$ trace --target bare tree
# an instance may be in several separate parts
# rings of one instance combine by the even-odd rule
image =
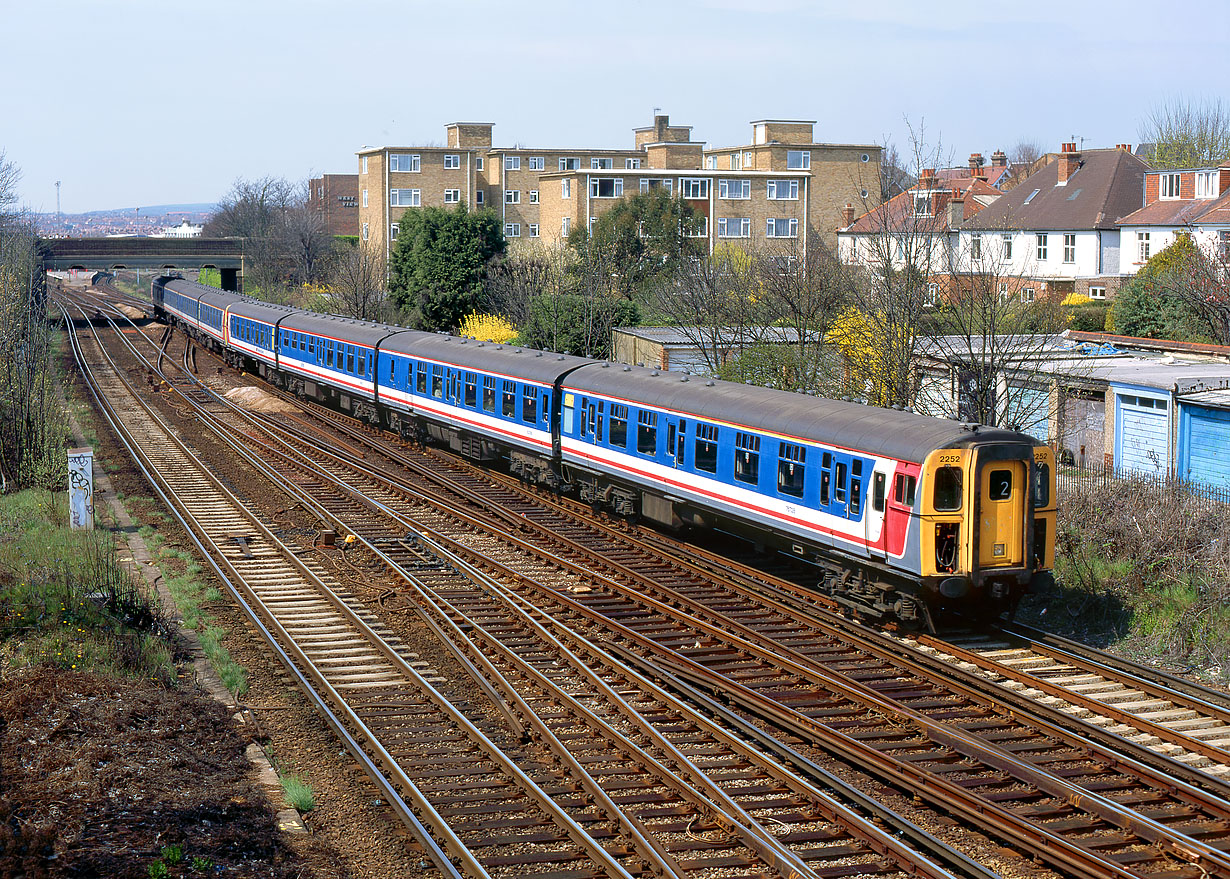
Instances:
[[[532,247],[525,247],[492,265],[485,280],[481,307],[485,312],[501,316],[516,326],[522,326],[528,319],[532,300],[538,295],[562,293],[569,255],[567,248],[537,245]]]
[[[1037,141],[1033,139],[1022,138],[1008,151],[1009,167],[1008,183],[1000,188],[1008,190],[1035,171],[1039,162],[1046,154],[1044,147]]]
[[[332,254],[334,241],[319,213],[308,206],[308,185],[306,181],[294,202],[284,213],[283,237],[288,251],[293,279],[296,283],[303,284],[318,280],[326,269],[328,260]]]
[[[881,149],[881,158],[879,168],[881,201],[888,201],[910,188],[917,181],[903,165],[896,143],[886,140]],[[864,205],[865,210],[875,206],[875,202]]]
[[[1230,107],[1219,98],[1196,100],[1172,98],[1155,106],[1140,126],[1141,143],[1152,145],[1151,163],[1156,168],[1198,168],[1218,165],[1230,156]]]
[[[360,242],[357,246],[339,245],[332,257],[326,288],[329,310],[335,313],[363,320],[388,321],[393,317],[393,309],[387,295],[385,262],[382,254],[365,242]]]
[[[207,237],[236,237],[244,239],[245,268],[249,291],[269,299],[282,299],[292,278],[294,262],[287,245],[287,215],[299,202],[298,187],[283,178],[266,177],[256,180],[237,179],[230,192],[220,200],[218,210],[207,222],[202,233]]]
[[[7,159],[4,151],[0,149],[0,223],[13,218],[11,210],[18,200],[17,186],[21,176],[20,171],[16,165]]]

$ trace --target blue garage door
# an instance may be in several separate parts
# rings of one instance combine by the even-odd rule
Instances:
[[[1192,481],[1220,487],[1230,487],[1230,456],[1225,452],[1230,445],[1230,412],[1191,406],[1183,406],[1184,432],[1181,460],[1183,477]]]
[[[1118,453],[1117,461],[1119,469],[1140,472],[1148,475],[1163,476],[1168,472],[1168,437],[1167,416],[1168,401],[1129,395],[1120,395],[1118,418]]]

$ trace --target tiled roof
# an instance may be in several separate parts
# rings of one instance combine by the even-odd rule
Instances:
[[[1079,166],[1063,186],[1058,184],[1059,161],[1052,162],[1032,174],[994,203],[963,224],[963,229],[982,230],[1008,229],[1039,230],[1113,229],[1117,220],[1138,208],[1142,201],[1143,177],[1148,166],[1139,158],[1122,149],[1084,150]]]
[[[1118,221],[1120,225],[1133,226],[1185,226],[1210,207],[1210,200],[1181,199],[1179,200],[1159,200],[1127,215]]]
[[[901,231],[906,230],[920,233],[949,231],[947,211],[942,209],[940,217],[914,217],[914,194],[921,189],[916,185],[856,219],[850,227],[841,231],[853,234],[873,234],[886,231]],[[971,218],[994,200],[1003,196],[1001,192],[980,179],[972,178],[968,175],[963,178],[955,178],[945,181],[937,189],[957,190],[964,199],[962,221]]]

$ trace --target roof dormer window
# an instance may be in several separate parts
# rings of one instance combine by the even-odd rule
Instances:
[[[931,216],[931,195],[928,193],[919,194],[918,192],[914,196],[914,216],[919,217],[927,217]]]
[[[1218,170],[1198,171],[1195,176],[1195,198],[1200,199],[1216,198],[1219,194],[1217,190],[1218,188]]]
[[[1180,187],[1181,175],[1178,173],[1164,173],[1159,176],[1159,197],[1162,199],[1176,199],[1180,198]]]

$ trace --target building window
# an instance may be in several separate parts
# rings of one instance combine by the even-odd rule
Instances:
[[[970,257],[974,260],[981,260],[981,233],[972,233],[970,240]]]
[[[771,238],[796,238],[798,230],[798,219],[794,218],[767,218],[766,237]]]
[[[559,158],[559,171],[579,170],[580,166],[580,158]]]
[[[704,238],[708,236],[708,228],[707,226],[708,218],[702,215],[697,217],[692,218],[685,229],[685,234],[687,237],[700,238]]]
[[[570,217],[563,217],[561,221],[561,236],[566,238],[570,233]]]
[[[742,170],[742,152],[736,152],[731,154],[730,159],[730,170]]]
[[[924,302],[924,307],[935,307],[940,304],[939,289],[938,284],[934,282],[930,282],[927,286]]]
[[[709,194],[710,180],[707,178],[680,178],[681,190],[681,197],[687,199],[703,199],[708,198]]]
[[[361,162],[361,169],[363,174],[368,174],[368,156],[363,156]]]
[[[570,198],[571,192],[571,179],[565,179],[561,181],[561,198],[565,199]]]
[[[636,170],[641,168],[641,158],[625,158],[625,169],[630,170]]]
[[[520,223],[506,223],[504,226],[504,233],[506,238],[513,238],[520,237]]]
[[[1160,175],[1159,185],[1160,187],[1160,198],[1165,199],[1178,199],[1180,196],[1180,187],[1181,175],[1178,173],[1166,173]]]
[[[400,154],[395,153],[390,155],[390,166],[389,170],[392,172],[420,172],[420,155]]]
[[[650,182],[648,178],[640,178],[639,183],[639,190],[641,193],[645,193],[649,192],[650,186]]]
[[[520,170],[520,157],[516,156],[506,155],[504,158],[504,170],[513,170],[515,171]]]
[[[811,155],[810,151],[787,150],[787,168],[795,170],[808,170],[810,167],[810,161]]]
[[[529,224],[527,228],[528,237],[535,238],[539,237],[539,224]]]
[[[443,200],[445,204],[454,204],[460,202],[460,189],[446,189],[444,192],[444,196]]]
[[[999,303],[1005,303],[1011,298],[1011,294],[1006,283],[1000,283],[998,287],[999,299]]]
[[[623,195],[623,178],[594,178],[590,180],[591,197],[598,198],[617,198]]]
[[[528,195],[528,199],[529,203],[534,204],[539,203],[539,190],[530,190]]]
[[[1045,233],[1036,233],[1036,244],[1037,260],[1041,262],[1047,260],[1048,242],[1048,235]]]
[[[361,199],[362,205],[364,208],[368,207],[368,189],[363,189],[361,193],[362,198]]]
[[[318,200],[323,200],[324,196],[324,186],[318,186],[317,191],[317,196]]]
[[[460,169],[460,154],[446,154],[443,158],[445,169]]]
[[[750,199],[750,185],[751,181],[748,179],[719,179],[718,184],[719,194],[719,198],[726,199]]]
[[[481,189],[477,189],[475,193],[476,201],[476,205],[481,206],[484,204],[485,198],[485,192]]]
[[[1195,198],[1200,199],[1214,198],[1218,196],[1218,171],[1202,171],[1196,173],[1195,184]]]
[[[715,170],[717,169],[717,156],[709,156],[704,158],[704,169]]]
[[[593,157],[591,160],[591,169],[600,170],[608,170],[613,168],[613,160],[609,157]]]
[[[1021,291],[1020,298],[1023,303],[1032,303],[1035,298],[1035,292],[1033,287],[1024,287]]]
[[[1013,252],[1013,238],[1011,234],[1001,234],[1001,240],[1003,259],[1006,261],[1011,261]]]
[[[545,158],[540,156],[536,157],[528,157],[527,161],[528,163],[528,170],[533,170],[540,171],[544,170],[545,164]]]
[[[368,223],[362,223],[362,239],[366,241],[369,239],[369,227]]]
[[[1218,236],[1218,247],[1220,260],[1224,263],[1230,263],[1230,231],[1224,230],[1220,230]]]
[[[399,223],[392,223],[390,226],[390,240],[397,240],[399,232]]]
[[[1091,299],[1104,300],[1106,297],[1106,286],[1090,286],[1088,289],[1088,294]]]
[[[1138,262],[1146,262],[1150,257],[1150,232],[1137,232],[1138,252]]]
[[[421,190],[417,189],[390,189],[390,205],[404,207],[417,207],[421,206]]]
[[[1063,262],[1069,264],[1074,263],[1076,255],[1076,235],[1073,233],[1069,234],[1064,234],[1063,241]]]
[[[769,180],[767,184],[767,198],[770,200],[798,200],[798,180]]]
[[[484,158],[481,156],[475,156],[475,169],[480,172],[484,170]]]
[[[915,193],[913,197],[914,203],[914,217],[927,217],[931,216],[931,197],[929,193]]]
[[[719,238],[750,238],[750,218],[721,217],[717,219],[717,233]]]
[[[504,194],[504,200],[505,204],[520,204],[520,190],[506,190]]]

